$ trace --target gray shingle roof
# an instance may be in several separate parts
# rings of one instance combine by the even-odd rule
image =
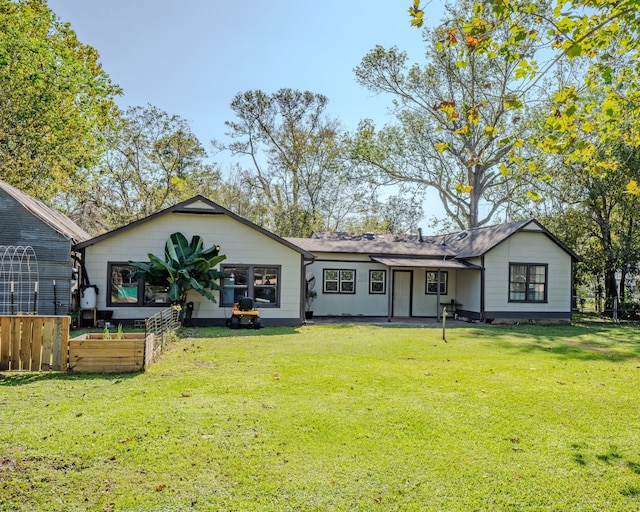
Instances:
[[[368,233],[362,234],[353,234],[341,232],[314,232],[310,238],[286,238],[292,243],[312,253],[339,253],[366,254],[372,256],[379,256],[413,258],[450,258],[461,260],[480,257],[517,232],[531,230],[542,232],[575,259],[579,259],[577,255],[562,243],[535,219],[481,227],[443,235],[432,236],[392,235],[387,234],[381,235]]]
[[[321,252],[362,254],[375,255],[435,258],[440,258],[454,256],[454,252],[448,247],[439,243],[437,239],[430,237],[425,237],[421,243],[418,237],[383,234],[385,235],[353,234],[338,232],[315,232],[311,238],[286,238],[292,243],[314,254]]]
[[[28,211],[56,231],[76,243],[89,239],[90,235],[62,213],[50,207],[22,191],[0,180],[0,189],[7,193],[12,197]]]
[[[462,232],[450,235],[445,235],[445,239],[449,238],[448,244],[450,244],[455,252],[458,259],[463,259],[476,257],[480,257],[531,222],[531,220],[521,221],[477,228],[466,230]]]

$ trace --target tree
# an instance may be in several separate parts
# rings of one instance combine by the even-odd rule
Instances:
[[[602,170],[597,173],[592,171],[593,165],[573,160],[556,158],[553,179],[544,190],[545,202],[551,202],[552,206],[542,218],[544,222],[581,256],[583,269],[579,267],[579,278],[585,274],[593,276],[596,288],[601,288],[610,308],[614,298],[625,301],[625,281],[627,276],[636,272],[640,261],[640,229],[637,218],[637,212],[640,205],[638,196],[629,192],[624,186],[636,176],[640,165],[640,157],[634,149],[623,143],[619,143],[607,153],[615,155],[618,161],[615,170]],[[601,155],[592,155],[595,161],[601,160]]]
[[[224,207],[243,217],[261,226],[269,226],[272,222],[270,206],[262,194],[256,193],[256,189],[253,180],[253,173],[249,170],[245,170],[237,163],[227,169],[223,180],[213,193],[208,197]]]
[[[335,228],[350,214],[361,210],[370,191],[366,182],[357,181],[350,173],[349,162],[345,159],[338,121],[325,115],[328,99],[323,95],[289,89],[282,89],[271,95],[258,90],[236,94],[230,106],[237,120],[224,123],[231,129],[227,135],[235,140],[228,144],[213,140],[215,148],[250,158],[252,168],[245,181],[253,193],[260,195],[270,207],[270,222],[265,226],[281,236],[301,236],[310,234],[313,229]]]
[[[187,121],[176,115],[171,115],[151,105],[144,107],[132,107],[117,118],[115,123],[104,135],[108,145],[104,156],[91,177],[91,194],[81,198],[74,208],[86,213],[89,208],[98,213],[102,230],[118,227],[149,215],[194,195],[194,191],[210,197],[222,180],[219,171],[205,162],[207,156],[203,147],[191,130]],[[80,216],[78,222],[84,226],[91,220],[85,216]]]
[[[406,183],[435,188],[449,217],[462,229],[478,227],[487,223],[512,201],[523,196],[523,175],[514,172],[527,132],[524,92],[513,78],[520,63],[512,54],[527,55],[536,52],[532,39],[524,38],[501,58],[492,58],[477,49],[481,42],[465,32],[467,24],[476,14],[469,3],[463,1],[459,7],[450,9],[448,19],[434,30],[425,30],[428,64],[408,67],[406,54],[395,48],[385,49],[379,46],[367,54],[355,71],[358,82],[374,93],[385,93],[394,96],[394,110],[398,124],[378,131],[370,120],[361,123],[353,148],[353,157],[375,171],[386,183]],[[507,31],[503,34],[494,33],[494,38],[509,38]]]
[[[607,131],[599,128],[600,123],[606,125],[602,110],[585,108],[589,105],[599,104],[606,100],[607,92],[607,88],[587,90],[581,97],[574,100],[576,112],[571,119],[581,127],[572,132],[570,144],[562,151],[550,152],[544,143],[537,148],[550,160],[550,180],[545,192],[553,201],[556,212],[564,212],[564,216],[580,226],[583,235],[576,238],[576,249],[583,257],[584,264],[602,286],[604,297],[611,301],[615,298],[625,301],[625,276],[636,271],[640,258],[640,231],[637,221],[638,196],[635,191],[640,165],[640,156],[629,137],[612,141]],[[636,119],[632,114],[618,121],[619,128],[622,133],[632,130]],[[562,127],[556,126],[554,131],[549,132],[549,123],[540,127],[548,137],[561,141]],[[571,232],[576,230],[567,224],[560,232]],[[564,141],[556,143],[565,145]]]
[[[597,125],[607,147],[621,140],[633,148],[640,145],[640,121],[635,114],[640,98],[637,76],[640,59],[640,10],[637,0],[618,1],[602,0],[555,0],[548,9],[546,3],[531,1],[486,0],[475,5],[476,15],[464,26],[463,35],[478,41],[478,51],[494,59],[510,54],[519,61],[512,78],[527,81],[530,88],[568,61],[584,60],[588,62],[588,70],[583,76],[581,85],[571,84],[563,85],[555,97],[555,101],[548,113],[548,124],[556,132],[543,142],[546,152],[588,152],[594,150],[589,146],[573,146],[577,133],[584,128],[579,115],[597,112],[601,118]],[[547,59],[539,63],[530,55],[520,55],[512,49],[522,40],[532,39],[538,47],[546,50]],[[409,11],[413,25],[421,27],[425,14],[419,0],[415,0]],[[598,90],[601,94],[592,97],[590,102],[577,102],[589,90]],[[627,182],[627,192],[640,194],[636,180]],[[631,114],[634,122],[623,125],[618,122]],[[507,39],[495,35],[503,33],[505,28],[509,30]],[[532,22],[538,25],[531,29]]]
[[[193,235],[190,244],[182,233],[176,232],[171,235],[165,244],[164,259],[148,253],[149,263],[129,261],[129,264],[139,269],[131,277],[135,279],[143,278],[153,284],[169,284],[168,297],[172,302],[184,308],[189,291],[193,290],[214,303],[218,302],[210,291],[221,290],[218,280],[225,275],[214,268],[227,257],[219,254],[220,247],[216,245],[204,250],[202,238]]]
[[[372,200],[369,212],[346,222],[340,229],[351,232],[366,232],[400,234],[414,234],[418,232],[418,226],[424,215],[420,194],[402,188],[398,194],[390,196],[384,201]]]
[[[115,109],[113,99],[121,90],[110,81],[98,62],[98,53],[91,47],[80,43],[70,26],[60,21],[47,6],[45,0],[0,0],[0,168],[0,178],[44,200],[49,200],[62,190],[72,188],[82,173],[96,162],[102,151],[101,129],[108,124]]]

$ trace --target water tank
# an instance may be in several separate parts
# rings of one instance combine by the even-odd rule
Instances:
[[[96,307],[97,295],[97,290],[95,286],[90,286],[85,288],[81,291],[80,302],[80,309],[92,309]]]

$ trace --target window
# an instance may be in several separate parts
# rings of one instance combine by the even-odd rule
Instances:
[[[547,302],[546,286],[547,276],[547,264],[514,264],[510,264],[509,287],[509,302]]]
[[[369,294],[386,294],[386,270],[369,270]]]
[[[448,271],[426,271],[426,277],[425,294],[433,294],[448,295]],[[438,293],[438,272],[440,275],[440,289]]]
[[[261,307],[279,307],[279,286],[281,267],[277,266],[241,265],[221,265],[221,271],[229,275],[222,279],[222,294],[221,306],[232,306],[237,297],[245,296],[253,298],[257,305]]]
[[[325,269],[323,275],[323,289],[324,293],[334,293],[355,294],[355,280],[356,270],[343,270]]]
[[[131,265],[124,263],[108,263],[108,285],[109,293],[107,299],[107,306],[128,306],[132,307],[149,306],[166,306],[170,304],[168,293],[168,283],[155,283],[149,282],[144,279],[132,279],[131,274],[139,269]]]

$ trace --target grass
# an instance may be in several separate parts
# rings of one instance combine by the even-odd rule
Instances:
[[[345,510],[496,511],[640,511],[640,431],[637,419],[640,400],[640,331],[603,323],[568,326],[468,327],[448,328],[446,344],[439,329],[384,326],[340,325],[237,331],[214,329],[188,330],[145,374],[125,375],[5,374],[0,377],[0,510],[103,511],[261,510],[340,511]]]

